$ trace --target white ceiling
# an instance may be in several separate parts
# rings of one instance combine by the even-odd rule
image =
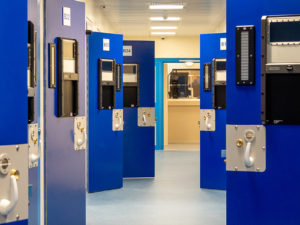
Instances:
[[[95,0],[97,6],[116,30],[117,32],[122,33],[127,36],[149,36],[151,33],[150,27],[155,25],[162,26],[171,26],[175,25],[179,27],[176,32],[178,36],[191,36],[198,35],[201,33],[206,33],[215,32],[218,27],[226,19],[226,0],[185,0],[181,1],[175,0],[174,1],[166,0],[147,1],[141,0]],[[185,6],[183,10],[170,10],[166,11],[160,10],[150,10],[149,7],[150,3],[183,3]],[[151,22],[148,18],[152,16],[179,16],[183,19],[178,22]]]

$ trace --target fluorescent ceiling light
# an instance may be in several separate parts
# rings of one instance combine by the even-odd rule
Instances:
[[[152,26],[151,29],[154,30],[175,30],[178,28],[175,26]]]
[[[179,21],[182,19],[179,17],[165,17],[167,18],[163,17],[150,17],[150,20],[153,21]]]
[[[162,10],[172,10],[183,9],[184,7],[183,5],[177,4],[152,4],[154,5],[150,5],[149,8],[149,9]]]
[[[194,62],[190,61],[188,61],[184,63],[188,66],[193,66]]]
[[[177,33],[175,32],[153,32],[150,34],[155,35],[174,35]]]
[[[179,62],[184,62],[182,63],[191,62],[196,63],[200,63],[200,60],[191,60],[188,59],[184,60],[179,60]]]

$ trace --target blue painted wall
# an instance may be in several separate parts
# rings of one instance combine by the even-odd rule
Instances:
[[[300,126],[266,125],[267,147],[267,170],[263,173],[231,172],[227,172],[227,225],[298,225],[300,221],[299,207],[300,197],[299,193],[300,187],[300,169],[298,160],[300,156],[299,149],[299,141]],[[237,124],[261,124],[260,114],[261,108],[261,81],[260,77],[261,73],[261,63],[260,59],[261,55],[261,16],[266,15],[293,14],[299,14],[300,2],[297,0],[287,0],[283,2],[280,0],[263,0],[243,1],[227,0],[227,75],[227,82],[228,86],[227,93],[227,123],[232,125]],[[256,82],[254,86],[250,87],[237,87],[235,84],[235,27],[238,25],[255,25],[256,29]]]
[[[7,145],[26,144],[27,142],[28,131],[27,127],[28,119],[27,92],[27,60],[28,56],[27,45],[28,36],[27,13],[27,1],[22,1],[17,4],[12,1],[0,1],[0,26],[3,33],[0,35],[1,49],[0,59],[1,75],[0,89],[1,93],[1,101],[2,107],[0,111],[0,115],[2,119],[1,126],[2,131],[0,138],[0,145]],[[10,223],[12,225],[24,225],[29,224],[27,220]],[[15,12],[12,18],[11,12]],[[12,29],[12,27],[16,28],[18,29]],[[3,31],[10,31],[6,33]]]
[[[138,108],[130,108],[126,107],[124,110],[124,170],[124,177],[155,177],[155,170],[154,127],[139,127],[137,120],[138,115],[137,114]],[[132,56],[124,56],[124,63],[137,63],[139,66],[139,107],[154,107],[154,85],[155,67],[154,63],[155,43],[152,41],[124,41],[124,46],[132,46]]]
[[[49,89],[48,86],[49,67],[48,62],[48,44],[56,42],[58,37],[77,39],[79,43],[79,116],[85,116],[85,53],[85,3],[67,0],[45,0],[45,10],[44,14],[45,24],[44,49],[45,55],[44,67],[45,111],[45,194],[45,224],[50,225],[64,225],[68,224],[77,225],[84,225],[86,221],[86,215],[85,166],[85,151],[74,151],[74,118],[60,118],[56,117],[56,110],[57,102],[56,89]],[[63,7],[69,7],[71,10],[71,26],[63,26],[63,11]]]
[[[155,61],[156,74],[156,78],[155,82],[156,90],[155,97],[156,95],[155,104],[155,112],[157,120],[156,125],[156,144],[155,149],[158,150],[163,150],[164,148],[164,102],[163,97],[164,93],[163,88],[164,84],[163,83],[163,75],[164,70],[163,69],[164,63],[180,63],[180,60],[199,60],[199,58],[156,58]]]
[[[88,132],[89,138],[88,161],[88,191],[93,192],[119,188],[123,187],[123,131],[112,131],[112,110],[98,110],[98,59],[115,59],[117,63],[123,64],[123,36],[114,34],[100,33],[93,33],[88,36],[89,46],[89,55],[88,59],[89,71],[88,78],[89,82],[88,93]],[[116,109],[123,109],[123,86],[121,90],[116,92]],[[103,38],[110,39],[110,51],[103,51]]]
[[[224,162],[224,158],[221,157],[221,151],[226,149],[226,109],[215,109],[216,117],[216,131],[200,131],[200,187],[202,188],[226,190],[226,165]],[[213,91],[208,92],[204,90],[204,83],[202,82],[204,79],[204,63],[211,63],[212,75],[211,90],[213,89],[213,65],[212,63],[214,58],[226,58],[226,51],[220,50],[220,38],[226,38],[226,33],[219,34],[204,34],[200,35],[201,78],[200,93],[200,109],[213,109]]]

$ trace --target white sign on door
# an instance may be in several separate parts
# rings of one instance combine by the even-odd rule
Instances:
[[[103,39],[103,51],[110,51],[110,39]]]
[[[132,46],[123,46],[123,56],[132,56]]]
[[[220,41],[220,50],[226,50],[227,48],[227,42],[226,44],[227,39],[225,38],[221,38]]]
[[[63,25],[66,26],[71,26],[71,9],[68,7],[63,7]]]

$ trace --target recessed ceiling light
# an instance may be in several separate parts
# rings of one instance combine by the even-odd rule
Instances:
[[[151,29],[154,30],[175,30],[178,28],[175,26],[152,26]]]
[[[174,35],[177,33],[175,32],[153,32],[150,34],[155,35]]]
[[[193,66],[194,64],[194,62],[190,61],[188,61],[184,63],[188,66]]]
[[[179,17],[165,17],[167,18],[163,17],[150,17],[150,20],[153,21],[179,21],[182,19]]]
[[[184,5],[180,4],[153,4],[149,6],[149,9],[160,10],[174,10],[183,9],[184,7]]]

